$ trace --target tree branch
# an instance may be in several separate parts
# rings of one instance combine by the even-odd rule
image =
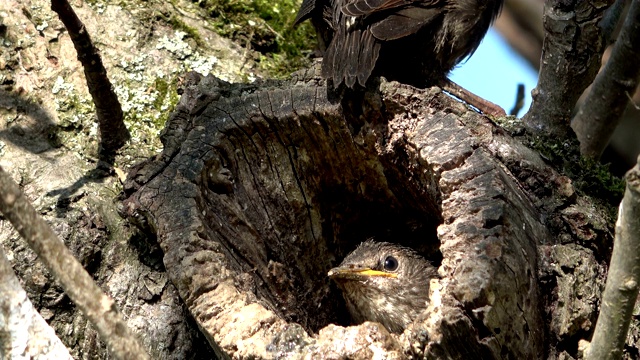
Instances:
[[[625,195],[620,205],[612,256],[601,308],[592,340],[585,353],[585,359],[617,359],[621,358],[633,310],[638,294],[640,278],[640,158],[638,158],[638,164],[626,174],[627,187]]]
[[[109,80],[98,50],[93,44],[85,27],[66,0],[52,0],[52,10],[57,13],[68,31],[83,67],[88,89],[94,102],[101,136],[101,146],[104,151],[111,153],[120,148],[130,139],[130,135],[123,121],[123,112],[120,104]]]
[[[540,69],[541,50],[544,37],[544,31],[542,23],[543,6],[543,2],[536,0],[506,0],[500,17],[496,21],[494,25],[508,43],[514,49],[528,61],[530,65],[536,69]]]
[[[545,38],[543,45],[542,63],[538,85],[532,92],[533,102],[530,110],[522,119],[533,132],[543,133],[565,140],[571,132],[569,121],[572,109],[585,88],[590,84],[599,70],[604,44],[599,24],[608,6],[615,1],[574,1],[569,2],[561,0],[548,0],[545,4],[544,18]]]
[[[90,276],[43,219],[38,215],[18,186],[0,166],[0,210],[32,248],[51,272],[59,281],[71,299],[95,327],[113,355],[119,359],[148,359],[147,355],[127,326],[120,312],[112,299],[104,294]]]
[[[640,0],[633,0],[619,37],[614,46],[610,57],[603,70],[598,74],[591,90],[573,121],[573,127],[580,142],[580,149],[582,155],[594,158],[599,158],[606,147],[626,108],[631,97],[634,93],[640,78],[640,68],[638,64],[640,60]]]

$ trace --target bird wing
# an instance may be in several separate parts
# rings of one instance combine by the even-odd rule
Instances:
[[[364,17],[370,17],[372,24],[370,29],[375,38],[386,41],[391,40],[395,40],[410,35],[414,33],[443,13],[443,8],[445,5],[445,0],[351,0],[341,7],[341,12],[347,16]]]
[[[294,26],[309,18],[309,17],[316,6],[316,0],[303,0],[302,4],[296,17],[294,21]]]
[[[371,32],[359,29],[353,29],[347,33],[346,29],[340,28],[324,55],[322,72],[324,77],[332,78],[336,85],[344,82],[349,88],[353,88],[356,82],[364,86],[372,71],[379,56],[380,46],[380,42],[375,40]]]
[[[443,13],[442,8],[432,8],[411,7],[396,11],[371,25],[370,31],[377,39],[386,41],[398,39],[415,33]]]
[[[442,14],[448,0],[332,0],[333,11],[331,15],[333,27],[335,31],[333,38],[323,58],[323,76],[333,78],[335,85],[344,82],[350,89],[357,83],[363,86],[371,75],[380,53],[381,41],[394,40],[413,34]],[[321,0],[304,0],[303,8],[312,6],[305,4]],[[300,14],[304,13],[301,7]],[[314,10],[305,10],[311,12]]]
[[[364,16],[385,10],[396,8],[409,6],[424,7],[432,7],[443,4],[445,0],[347,0],[345,5],[342,6],[341,10],[345,15],[352,16]]]

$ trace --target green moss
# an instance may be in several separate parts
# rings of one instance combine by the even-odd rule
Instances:
[[[175,79],[169,83],[164,78],[156,78],[154,82],[154,89],[159,93],[153,102],[153,107],[159,112],[160,116],[153,121],[155,126],[158,128],[162,128],[179,100],[179,96],[177,92],[176,84],[177,80]]]
[[[158,94],[153,103],[153,107],[157,110],[161,110],[161,108],[168,93],[169,89],[169,83],[165,80],[161,78],[156,78],[154,82],[154,88],[158,93]]]
[[[199,5],[207,10],[212,19],[212,23],[217,32],[261,53],[260,60],[260,66],[271,76],[280,78],[288,76],[293,72],[309,64],[308,55],[315,46],[314,31],[310,24],[304,23],[296,27],[292,27],[300,3],[296,0],[287,0],[275,2],[264,0],[193,0]]]
[[[532,137],[530,141],[530,146],[537,151],[548,161],[566,175],[570,177],[578,190],[594,198],[601,200],[611,208],[611,212],[615,213],[618,205],[622,198],[625,188],[625,184],[624,180],[613,175],[609,170],[609,164],[602,164],[595,160],[583,157],[579,153],[579,145],[576,139],[562,143],[554,139],[537,137]]]
[[[519,119],[515,116],[511,115],[507,115],[507,116],[491,118],[493,119],[491,120],[509,132],[513,135],[520,135],[524,132],[524,128],[522,124],[522,120]]]
[[[56,147],[60,147],[69,143],[72,139],[76,138],[79,134],[87,129],[87,124],[93,123],[93,117],[95,113],[95,108],[90,100],[83,100],[75,94],[56,98],[56,107],[58,118],[57,126],[47,129],[46,134],[47,139],[51,146]]]
[[[199,33],[194,28],[189,26],[181,20],[175,16],[172,16],[168,21],[171,25],[173,29],[183,31],[186,35],[187,38],[191,38],[195,41],[198,46],[203,46],[204,43]]]
[[[577,175],[576,186],[586,193],[600,198],[609,202],[609,204],[617,208],[624,194],[626,184],[624,180],[610,173],[609,164],[604,164],[589,158],[581,157],[577,164],[570,164],[569,170]]]

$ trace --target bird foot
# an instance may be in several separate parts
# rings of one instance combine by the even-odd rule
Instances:
[[[483,114],[495,117],[502,117],[506,116],[506,111],[496,104],[485,99],[473,93],[454,82],[448,79],[444,79],[440,85],[443,90],[447,92],[468,104],[478,109]]]

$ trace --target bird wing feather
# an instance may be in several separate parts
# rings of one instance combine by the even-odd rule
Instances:
[[[361,50],[363,46],[359,44],[361,30],[350,31],[347,37],[343,51],[343,64],[342,75],[345,80],[345,84],[352,89],[357,79],[357,74],[358,70],[361,66],[358,62],[360,50]]]
[[[347,0],[346,4],[340,9],[344,14],[350,16],[364,16],[390,9],[409,6],[410,5],[421,7],[434,7],[445,2],[442,0]]]
[[[326,77],[332,77],[335,84],[343,83],[352,89],[356,82],[364,86],[372,71],[379,56],[380,42],[376,40],[370,31],[356,29],[348,30],[340,28],[335,38],[341,41],[332,41],[324,56],[322,73]]]
[[[310,17],[311,14],[316,7],[316,0],[304,0],[294,21],[294,26],[298,25],[299,24]]]
[[[413,7],[399,10],[393,13],[373,24],[370,29],[372,33],[377,39],[386,41],[398,39],[415,33],[420,29],[435,19],[442,14],[442,9],[438,8],[429,8]]]
[[[380,41],[375,41],[372,33],[368,31],[362,31],[360,42],[367,46],[362,46],[359,55],[358,62],[360,65],[357,75],[359,83],[364,86],[367,80],[370,76],[378,58],[381,45]]]

